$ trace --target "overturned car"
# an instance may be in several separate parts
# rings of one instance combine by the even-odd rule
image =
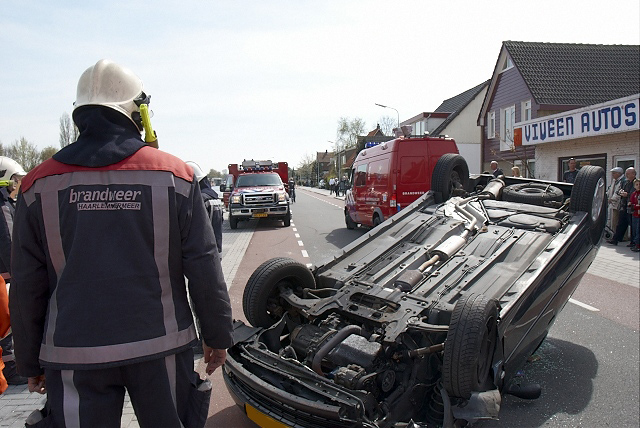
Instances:
[[[441,157],[434,171],[433,190],[343,249],[342,255],[311,269],[289,258],[274,258],[262,264],[247,281],[242,306],[251,326],[235,322],[235,344],[230,350],[222,372],[229,392],[252,420],[263,426],[338,427],[456,427],[480,419],[497,418],[503,393],[536,399],[540,392],[538,385],[515,385],[514,376],[541,343],[596,255],[605,222],[605,173],[601,167],[583,166],[573,184],[514,178],[495,179],[487,174],[466,178],[464,159],[454,154]]]

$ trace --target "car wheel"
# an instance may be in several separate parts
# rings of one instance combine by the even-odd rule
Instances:
[[[523,183],[507,186],[503,190],[503,200],[510,202],[524,203],[534,205],[544,206],[546,202],[562,202],[564,199],[564,194],[562,190],[557,187],[551,185],[539,183]]]
[[[247,319],[253,326],[266,328],[272,325],[280,319],[288,309],[285,301],[280,298],[280,287],[284,286],[292,289],[296,294],[301,295],[304,288],[315,289],[315,280],[310,270],[303,264],[289,258],[278,257],[268,260],[259,266],[250,277],[245,288],[243,296],[243,310]]]
[[[431,189],[442,197],[442,201],[446,201],[451,197],[454,190],[463,190],[468,187],[469,179],[469,168],[464,158],[460,154],[446,153],[437,162],[434,168],[431,183]]]
[[[229,220],[230,228],[233,229],[237,229],[238,221],[238,219],[234,217],[230,214],[229,215]]]
[[[374,228],[380,225],[381,223],[381,221],[379,215],[375,214],[374,213],[372,223]]]
[[[289,212],[283,219],[283,223],[284,227],[289,227],[291,223],[291,213]]]
[[[601,237],[605,227],[607,206],[605,196],[605,171],[600,167],[588,165],[581,168],[577,174],[571,194],[570,207],[570,211],[582,211],[587,212],[590,230],[590,237],[593,244],[597,244]]]
[[[356,223],[351,219],[350,215],[346,209],[345,211],[345,222],[347,229],[354,229],[357,227],[357,223]]]
[[[497,332],[498,310],[497,301],[489,299],[483,295],[473,294],[468,294],[462,296],[455,305],[446,339],[442,370],[443,385],[450,396],[468,399],[473,391],[483,391],[493,388],[491,373],[492,360],[498,337]]]

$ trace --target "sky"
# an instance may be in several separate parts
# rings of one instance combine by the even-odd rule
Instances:
[[[331,150],[340,117],[361,117],[371,131],[383,115],[404,121],[420,113],[434,110],[444,101],[491,78],[503,41],[615,44],[640,44],[640,1],[600,1],[438,1],[373,0],[309,1],[241,0],[231,1],[111,1],[107,2],[0,0],[0,142],[6,147],[22,137],[40,148],[59,145],[59,123],[61,115],[72,112],[78,78],[89,67],[105,57],[131,69],[143,80],[145,92],[151,95],[152,123],[158,135],[160,149],[199,164],[203,170],[221,170],[244,159],[267,159],[286,162],[295,167],[318,151]],[[375,102],[398,110],[379,108]]]

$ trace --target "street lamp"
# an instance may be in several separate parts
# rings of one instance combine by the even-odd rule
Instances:
[[[397,114],[398,118],[398,128],[400,128],[400,125],[399,114],[398,110],[392,107],[383,105],[378,103],[374,103],[374,104],[383,108],[387,108],[395,110]]]

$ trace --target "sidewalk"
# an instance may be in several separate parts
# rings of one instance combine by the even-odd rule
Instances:
[[[29,414],[35,410],[43,407],[47,397],[36,393],[29,393],[27,385],[18,386],[9,386],[6,392],[0,396],[0,427],[9,427],[16,428],[25,426],[25,421]],[[230,287],[252,237],[256,222],[247,222],[241,229],[231,230],[225,212],[223,226],[223,242],[222,267],[225,280],[228,288]],[[125,400],[121,422],[121,428],[138,428],[137,419],[128,395],[125,395]]]

